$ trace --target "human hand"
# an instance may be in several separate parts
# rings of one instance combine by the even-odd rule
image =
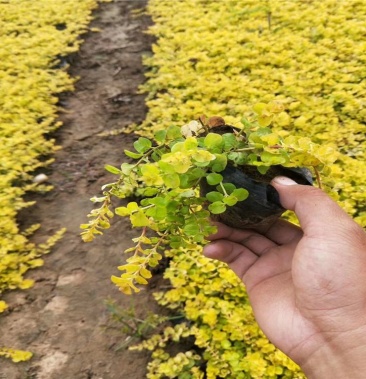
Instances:
[[[288,178],[278,177],[272,183],[280,195],[281,204],[287,209],[295,211],[301,224],[300,228],[284,220],[279,220],[263,234],[254,231],[234,229],[218,223],[218,232],[209,239],[213,241],[204,248],[204,254],[208,257],[226,262],[245,284],[257,322],[270,341],[300,365],[309,378],[353,378],[365,378],[366,369],[366,233],[346,213],[321,190],[313,187],[298,185]]]

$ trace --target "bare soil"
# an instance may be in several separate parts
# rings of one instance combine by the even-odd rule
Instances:
[[[123,252],[130,244],[135,233],[124,219],[116,218],[104,236],[89,244],[81,242],[79,224],[87,222],[86,215],[93,206],[89,198],[99,193],[102,185],[116,179],[104,170],[104,164],[119,165],[123,160],[123,149],[131,146],[134,136],[121,134],[116,136],[100,137],[99,133],[125,127],[132,123],[139,123],[144,119],[146,112],[143,95],[137,94],[138,85],[144,81],[144,71],[141,60],[142,54],[150,54],[152,38],[143,33],[151,22],[147,16],[134,17],[131,11],[146,6],[146,0],[116,1],[102,4],[95,14],[95,19],[91,26],[102,29],[100,33],[89,33],[83,37],[85,41],[79,53],[71,58],[70,75],[80,77],[75,92],[61,96],[60,103],[64,110],[60,117],[64,124],[53,136],[62,148],[55,155],[55,163],[45,171],[54,190],[43,195],[31,195],[31,199],[37,201],[36,205],[23,211],[19,220],[22,228],[40,222],[42,226],[32,239],[39,244],[62,227],[67,227],[66,235],[45,258],[44,266],[31,272],[26,276],[35,280],[35,286],[27,291],[13,291],[4,295],[11,308],[0,319],[0,345],[33,351],[34,356],[30,361],[16,364],[0,357],[0,379],[141,379],[146,377],[146,366],[150,355],[143,352],[116,351],[115,347],[126,337],[117,330],[107,328],[109,317],[104,301],[109,297],[116,299],[121,307],[128,309],[131,304],[131,297],[122,295],[110,281],[110,276],[118,273],[116,267],[126,259]],[[154,284],[133,298],[137,316],[160,311],[152,296]]]

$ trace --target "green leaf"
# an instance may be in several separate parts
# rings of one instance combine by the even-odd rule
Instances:
[[[177,236],[173,236],[170,238],[169,245],[172,249],[179,248],[184,244],[184,242],[181,237]]]
[[[226,194],[231,194],[236,188],[236,186],[234,184],[230,183],[223,183],[223,187],[224,187],[226,192],[228,193]],[[221,187],[222,186],[217,186],[216,189],[220,192],[222,193],[223,191]]]
[[[231,195],[224,197],[222,201],[226,204],[230,206],[231,206],[235,205],[238,201],[238,200],[235,196]]]
[[[190,189],[190,190],[185,191],[180,194],[180,197],[191,198],[189,197],[194,197],[196,196],[196,192],[194,190]]]
[[[223,171],[226,168],[227,164],[227,159],[226,155],[222,154],[215,154],[216,158],[212,163],[211,168],[212,171],[219,172]]]
[[[196,185],[198,180],[206,175],[206,171],[200,168],[195,168],[191,169],[185,173],[183,174],[179,174],[180,182],[180,183],[179,187],[183,189],[190,188],[192,188],[192,186]]]
[[[267,145],[267,142],[263,141],[262,138],[264,136],[272,134],[272,130],[270,128],[264,127],[260,127],[262,128],[259,128],[254,132],[251,133],[248,138],[249,142],[254,144],[257,145],[259,146],[257,147],[262,147],[263,145]]]
[[[223,147],[223,138],[220,134],[214,133],[208,133],[204,139],[204,146],[208,148],[209,149],[219,149]]]
[[[249,193],[246,189],[242,188],[237,188],[239,189],[234,189],[231,194],[232,195],[236,197],[238,201],[242,201],[246,199],[248,197]]]
[[[192,179],[196,179],[204,177],[206,173],[206,170],[197,167],[191,170],[190,170],[189,174]]]
[[[228,155],[228,159],[233,162],[237,165],[242,165],[246,163],[247,161],[247,154],[243,152],[230,152]]]
[[[135,166],[134,164],[124,163],[121,166],[121,172],[126,175],[130,175],[131,171]]]
[[[165,207],[166,206],[156,206],[146,210],[145,213],[147,216],[151,217],[155,220],[163,220],[165,219],[167,215],[167,211]]]
[[[158,189],[153,187],[148,187],[143,189],[142,190],[142,195],[146,197],[150,197],[156,195],[158,193]]]
[[[144,154],[132,152],[128,150],[124,150],[125,155],[129,157],[134,159],[138,159],[142,157],[143,155]]]
[[[241,120],[241,122],[243,125],[243,126],[247,127],[247,128],[252,126],[252,125],[247,118],[243,117]]]
[[[249,154],[247,158],[248,162],[249,163],[253,165],[257,165],[256,164],[258,161],[258,155],[256,154]]]
[[[256,130],[255,134],[261,137],[264,136],[271,134],[272,134],[272,132],[271,128],[265,127],[261,127]]]
[[[182,138],[182,135],[181,130],[179,127],[175,126],[169,126],[167,130],[166,137],[167,139],[172,140]]]
[[[164,142],[166,138],[167,132],[166,130],[159,130],[155,132],[154,137],[154,138],[157,142],[162,143]]]
[[[142,153],[144,153],[151,148],[152,144],[152,142],[148,139],[144,137],[140,137],[138,140],[133,143],[133,145],[137,152],[144,154]]]
[[[157,259],[151,258],[148,263],[149,266],[153,268],[157,266],[159,263],[159,261]]]
[[[178,188],[180,185],[180,179],[178,174],[176,173],[172,173],[174,174],[166,174],[162,175],[163,180],[166,187],[169,188]]]
[[[108,164],[104,166],[107,171],[113,174],[121,174],[121,170],[120,170],[117,168],[111,165],[108,165]]]
[[[208,206],[209,211],[213,214],[220,214],[226,211],[226,206],[223,202],[219,201],[216,201]]]
[[[277,165],[282,164],[286,162],[286,158],[284,156],[277,154],[273,154],[267,151],[265,151],[260,154],[260,155],[262,162],[266,163],[269,166],[273,165]]]
[[[176,200],[171,200],[166,204],[166,208],[168,212],[173,212],[174,214],[176,210],[179,206],[180,204],[181,203]]]
[[[200,233],[200,228],[198,224],[196,223],[190,223],[186,225],[185,225],[183,229],[186,235],[193,236]]]
[[[212,202],[222,201],[223,197],[224,197],[222,193],[215,191],[211,191],[206,194],[206,199],[211,202],[214,203]]]
[[[215,173],[211,173],[207,175],[206,179],[208,184],[211,185],[216,185],[223,181],[223,176],[221,174]]]
[[[194,242],[199,243],[203,243],[205,239],[204,235],[203,235],[200,230],[200,233],[192,236],[194,238],[192,238]]]
[[[180,188],[184,189],[189,188],[191,188],[193,184],[194,184],[196,180],[192,178],[189,174],[180,174]]]
[[[161,196],[156,196],[156,197],[149,199],[147,199],[147,200],[149,204],[153,204],[159,206],[165,207],[168,202],[168,198]]]
[[[226,133],[222,135],[222,136],[224,144],[224,151],[229,151],[232,149],[236,148],[238,145],[238,141],[234,134],[230,133]]]
[[[262,174],[263,175],[265,175],[270,168],[269,166],[264,166],[265,165],[261,166],[257,166],[257,168],[258,172]]]
[[[186,151],[185,150],[185,146],[183,141],[178,141],[180,142],[176,142],[171,145],[171,153],[180,152]]]
[[[176,172],[173,165],[167,162],[161,161],[160,162],[159,160],[158,165],[163,173],[166,174],[172,174]]]

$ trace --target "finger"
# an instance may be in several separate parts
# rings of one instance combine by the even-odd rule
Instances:
[[[277,246],[277,244],[271,240],[264,236],[252,230],[248,230],[236,229],[220,223],[216,223],[218,229],[216,233],[208,238],[210,240],[225,240],[228,242],[232,242],[243,245],[256,255],[260,256],[268,250],[272,248]]]
[[[274,242],[280,245],[288,244],[289,243],[298,241],[303,237],[303,232],[301,228],[283,219],[279,219],[269,228],[265,234],[265,236]]]
[[[300,224],[304,232],[308,235],[333,235],[336,230],[343,230],[348,226],[353,229],[354,221],[327,195],[321,190],[317,188],[309,186],[299,185],[290,179],[283,177],[276,177],[271,183],[279,193],[281,203],[286,209],[293,210],[299,218]],[[333,228],[324,228],[331,222]]]
[[[283,219],[280,219],[272,225],[263,236],[277,244],[281,245],[300,240],[303,235],[301,228]],[[214,234],[208,237],[209,240],[222,239],[227,239],[231,240],[235,242],[240,242],[245,240],[249,236],[254,234],[259,235],[261,234],[252,230],[242,229],[238,229],[232,228],[221,223],[215,222],[214,225],[216,225],[218,229],[217,233]]]
[[[252,265],[257,261],[258,257],[254,253],[244,246],[240,244],[233,242],[225,240],[218,240],[205,246],[203,250],[203,254],[207,257],[212,259],[216,259],[228,264],[229,266],[235,273],[239,278],[242,278]]]

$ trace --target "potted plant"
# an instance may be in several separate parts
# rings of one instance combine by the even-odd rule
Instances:
[[[89,212],[90,223],[81,225],[83,241],[89,242],[110,225],[109,220],[114,214],[129,218],[133,227],[142,229],[141,235],[133,240],[134,246],[125,251],[133,253],[119,269],[123,272],[121,277],[112,276],[112,281],[125,293],[139,292],[138,284],[146,284],[151,275],[149,268],[157,266],[162,257],[163,252],[167,247],[176,248],[205,243],[205,238],[216,230],[211,222],[212,218],[236,227],[261,229],[268,228],[285,211],[280,204],[277,192],[269,183],[276,175],[285,175],[302,184],[312,185],[313,176],[320,187],[320,174],[329,175],[329,165],[336,154],[330,147],[316,145],[308,138],[291,136],[283,138],[268,127],[272,121],[283,114],[283,106],[277,102],[255,104],[253,120],[242,119],[243,128],[227,125],[222,117],[202,117],[181,127],[171,126],[165,130],[158,130],[152,139],[140,137],[133,144],[135,151],[124,150],[133,163],[123,163],[120,168],[106,165],[108,171],[118,176],[117,180],[102,187],[103,195],[90,199],[96,203],[101,203],[100,207]],[[140,200],[130,202],[125,206],[119,206],[112,211],[112,197],[125,198],[133,194]]]

